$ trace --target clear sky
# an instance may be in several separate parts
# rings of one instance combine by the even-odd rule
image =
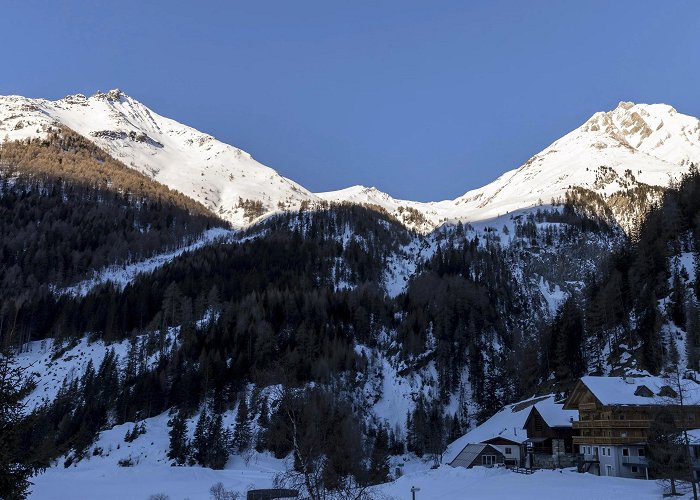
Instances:
[[[356,184],[374,186],[394,196],[423,201],[454,198],[514,168],[600,110],[613,109],[620,100],[669,103],[685,114],[700,116],[700,3],[696,0],[634,1],[468,1],[358,0],[142,1],[3,0],[0,9],[0,93],[56,99],[79,91],[87,95],[117,87],[163,115],[195,127],[247,151],[257,159],[314,191],[333,190]]]

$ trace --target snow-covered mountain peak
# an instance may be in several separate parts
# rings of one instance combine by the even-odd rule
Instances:
[[[115,88],[105,93],[98,91],[92,97],[98,99],[103,99],[109,101],[120,101],[121,99],[128,100],[133,100],[119,89]]]
[[[619,142],[618,147],[627,147],[640,152],[648,153],[674,163],[692,159],[700,142],[700,131],[698,119],[678,113],[672,106],[664,104],[636,104],[629,102],[621,102],[615,110],[596,113],[580,127],[579,131],[601,135]],[[600,143],[594,142],[592,147],[598,147]],[[658,150],[658,154],[653,153]]]
[[[81,94],[70,95],[55,101],[14,96],[0,97],[0,136],[13,140],[46,135],[50,126],[63,125],[90,139],[117,159],[162,183],[200,202],[237,227],[243,227],[268,214],[282,210],[298,210],[303,203],[307,204],[319,201],[317,197],[301,186],[256,161],[246,152],[217,140],[213,137],[160,115],[118,89],[98,93],[88,97]]]
[[[81,94],[70,95],[56,101],[15,96],[0,97],[0,138],[19,139],[45,134],[48,127],[62,124],[89,138],[122,162],[202,203],[237,227],[243,227],[277,211],[314,207],[319,201],[346,202],[380,207],[411,228],[426,232],[445,222],[487,220],[561,198],[573,187],[580,187],[607,196],[642,185],[666,186],[687,171],[691,162],[700,163],[700,120],[680,113],[669,105],[622,102],[613,110],[596,113],[580,126],[557,140],[516,169],[503,174],[490,184],[470,191],[454,200],[427,203],[396,199],[374,187],[354,186],[341,190],[315,194],[256,161],[246,152],[217,140],[212,136],[159,115],[118,88],[87,97]]]

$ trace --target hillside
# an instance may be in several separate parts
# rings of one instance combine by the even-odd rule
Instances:
[[[696,268],[697,252],[697,184],[698,122],[664,105],[621,105],[612,112],[598,114],[516,170],[456,200],[428,204],[396,200],[376,190],[357,187],[331,193],[312,194],[232,147],[160,116],[119,91],[89,97],[73,96],[55,102],[12,97],[0,99],[1,126],[11,140],[2,144],[3,290],[0,294],[0,337],[18,351],[35,384],[27,400],[32,425],[19,436],[22,458],[47,466],[84,468],[95,462],[131,466],[173,464],[222,469],[235,457],[266,457],[277,466],[304,447],[303,458],[324,474],[324,484],[334,488],[381,483],[395,474],[389,465],[404,460],[438,464],[448,444],[510,403],[539,394],[565,392],[578,377],[588,373],[658,372],[672,364],[698,368]]]
[[[587,291],[588,329],[597,352],[609,351],[610,359],[600,358],[598,366],[611,364],[621,369],[634,370],[648,370],[655,373],[678,366],[683,370],[699,371],[700,367],[700,285],[697,278],[700,267],[700,175],[695,167],[678,186],[665,192],[661,204],[651,211],[641,227],[638,239],[615,252],[599,278],[591,282]]]

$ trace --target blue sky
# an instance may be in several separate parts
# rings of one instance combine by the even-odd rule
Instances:
[[[700,1],[483,1],[265,1],[69,1],[4,0],[0,14],[0,41],[3,63],[0,70],[0,93],[56,99],[75,92],[89,94],[118,87],[159,113],[195,127],[250,152],[257,159],[314,191],[337,189],[355,184],[374,186],[396,197],[426,201],[454,198],[519,165],[597,111],[614,108],[620,100],[669,103],[683,113],[700,116]]]

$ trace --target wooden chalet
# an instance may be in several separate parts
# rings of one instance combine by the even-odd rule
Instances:
[[[646,455],[647,434],[652,422],[660,410],[669,411],[680,429],[692,429],[700,426],[700,384],[692,380],[682,380],[680,386],[685,397],[684,405],[680,405],[678,392],[669,381],[659,377],[599,377],[587,376],[580,379],[564,404],[564,409],[579,410],[579,419],[573,423],[573,429],[580,433],[573,436],[573,443],[584,458],[584,470],[611,476],[649,478]]]
[[[574,430],[573,425],[578,418],[577,412],[569,410],[560,410],[558,415],[552,412],[548,413],[540,410],[536,405],[531,410],[529,415],[524,425],[528,438],[526,442],[529,451],[540,454],[574,453],[573,436],[578,432]]]
[[[478,465],[503,464],[510,467],[539,466],[551,468],[560,465],[559,454],[565,452],[567,448],[562,445],[563,452],[552,445],[552,438],[556,439],[563,433],[571,433],[571,420],[577,418],[577,411],[562,411],[562,404],[556,402],[553,394],[533,398],[506,406],[483,423],[452,443],[446,455],[446,462],[454,466],[472,467]],[[528,434],[525,430],[527,421],[532,422],[533,433],[532,437],[537,444],[548,448],[547,457],[537,461],[531,460],[528,466],[525,459],[528,448]],[[536,407],[538,416],[549,430],[545,438],[550,440],[544,443],[537,440],[541,435],[534,432],[539,426],[531,413]],[[495,463],[488,460],[482,464],[474,453],[486,453],[493,450],[497,451]],[[568,430],[559,428],[568,426]],[[552,453],[556,453],[556,461]],[[491,448],[484,448],[486,444]]]

